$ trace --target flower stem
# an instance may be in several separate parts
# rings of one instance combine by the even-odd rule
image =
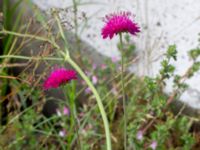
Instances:
[[[35,61],[39,60],[43,60],[56,61],[63,61],[64,59],[63,58],[51,57],[44,57],[40,56],[36,57],[23,56],[19,55],[2,55],[1,57],[0,55],[0,59],[9,58],[17,59],[28,60],[35,60]]]
[[[124,78],[124,57],[123,48],[122,33],[119,34],[120,42],[121,58],[121,76],[122,90],[123,102],[124,118],[124,150],[128,149],[127,148],[127,119],[126,115],[127,117],[126,113],[127,115],[126,108],[125,93]]]
[[[102,103],[101,99],[97,91],[91,82],[85,74],[77,64],[69,57],[67,57],[69,58],[65,60],[80,74],[80,75],[85,81],[93,93],[97,101],[98,106],[103,120],[105,131],[106,136],[107,150],[111,150],[112,148],[111,143],[111,139],[109,125],[107,117],[105,112],[104,107]]]
[[[60,46],[55,43],[55,42],[44,37],[37,36],[35,35],[27,34],[19,33],[11,31],[8,31],[4,29],[0,31],[0,34],[4,34],[7,35],[5,34],[13,35],[19,37],[27,38],[34,39],[39,41],[48,42],[48,43],[53,45],[55,48],[60,49]]]

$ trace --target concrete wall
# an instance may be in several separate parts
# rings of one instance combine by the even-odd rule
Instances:
[[[103,25],[102,18],[109,13],[121,10],[131,11],[136,16],[135,19],[141,27],[142,31],[138,37],[133,37],[132,39],[136,44],[140,59],[138,63],[134,63],[131,69],[133,71],[139,75],[146,75],[155,76],[159,70],[162,57],[169,44],[176,44],[178,49],[178,61],[173,63],[177,68],[176,73],[182,75],[191,64],[191,60],[187,56],[187,51],[199,45],[198,40],[198,35],[200,32],[199,23],[200,25],[200,15],[199,11],[200,5],[200,0],[103,0],[99,1],[93,0],[80,0],[81,3],[90,2],[86,5],[80,5],[78,8],[80,12],[85,12],[87,16],[93,16],[88,21],[88,26],[81,35],[81,38],[94,46],[98,52],[111,57],[115,56],[119,57],[119,53],[115,44],[119,41],[117,37],[111,40],[103,40],[100,33]],[[187,81],[190,87],[181,97],[181,101],[195,108],[200,108],[200,75],[198,72],[193,78]],[[43,10],[47,10],[52,7],[63,8],[68,8],[72,6],[72,0],[33,0],[34,3]],[[165,90],[168,94],[173,91],[172,80],[167,82],[167,86]],[[64,19],[67,15],[65,13],[61,13]],[[93,35],[89,39],[87,35]]]

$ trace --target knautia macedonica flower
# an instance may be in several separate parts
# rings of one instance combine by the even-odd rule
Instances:
[[[51,88],[57,88],[61,85],[65,84],[74,79],[77,79],[77,76],[75,71],[73,70],[68,70],[64,68],[58,68],[53,71],[51,73],[44,83],[43,86],[44,89],[47,90]]]
[[[106,16],[105,19],[106,24],[105,25],[102,29],[101,35],[102,33],[103,39],[104,39],[108,37],[111,39],[112,39],[114,35],[119,34],[117,33],[127,32],[133,35],[137,35],[136,34],[141,31],[140,30],[139,26],[132,20],[131,19],[132,14],[129,12],[121,12],[112,14]]]

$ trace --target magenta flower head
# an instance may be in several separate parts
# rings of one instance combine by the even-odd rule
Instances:
[[[65,84],[72,80],[77,79],[77,76],[75,71],[73,70],[68,70],[64,68],[59,68],[55,69],[55,70],[51,72],[50,76],[46,79],[43,85],[43,87],[46,91],[47,90],[51,88],[57,88],[61,85]]]
[[[102,29],[101,35],[102,33],[103,39],[104,39],[108,37],[111,39],[114,37],[112,36],[119,34],[117,33],[127,32],[133,35],[136,35],[139,31],[140,33],[140,29],[136,23],[130,19],[133,15],[129,12],[118,12],[120,13],[109,14],[111,15],[106,15],[105,20],[106,24],[105,25]]]

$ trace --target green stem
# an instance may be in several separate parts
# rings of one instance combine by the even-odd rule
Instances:
[[[126,108],[125,93],[124,78],[124,57],[123,48],[122,33],[119,34],[120,41],[121,57],[121,78],[122,88],[123,102],[124,118],[124,150],[128,149],[127,148],[127,115]]]
[[[82,150],[82,146],[79,134],[80,124],[80,123],[77,116],[77,110],[75,105],[75,101],[72,107],[73,111],[73,115],[74,123],[77,123],[77,125],[75,125],[75,129],[77,138],[78,148],[80,150]]]
[[[7,58],[24,59],[22,60],[44,60],[59,61],[63,61],[64,59],[63,58],[49,57],[31,57],[27,56],[15,55],[2,55],[1,57],[0,55],[0,59]]]
[[[16,36],[20,37],[24,37],[32,39],[35,39],[40,41],[47,42],[53,45],[55,48],[60,49],[59,44],[58,46],[55,42],[43,37],[38,36],[29,34],[23,34],[15,32],[5,30],[4,28],[1,32],[0,30],[0,34],[7,34]]]
[[[55,10],[54,8],[53,10],[55,19],[56,19],[59,31],[62,39],[63,39],[65,48],[67,55],[69,53],[68,49],[67,45],[68,47],[68,43],[67,40],[65,36],[64,30],[63,30],[61,22],[56,11]]]
[[[68,94],[68,98],[70,103],[70,111],[71,109],[70,122],[71,122],[70,125],[70,131],[71,133],[74,129],[76,133],[75,137],[77,137],[77,147],[79,150],[83,150],[82,149],[79,133],[79,130],[80,126],[79,121],[77,115],[76,103],[75,102],[76,94],[75,96],[76,90],[76,83],[74,82],[72,82],[71,86],[68,88],[67,86],[65,87],[69,89],[67,89],[65,90],[69,92],[72,94]],[[70,146],[71,148],[73,144],[74,146],[74,141],[76,140],[72,140],[75,138],[73,137],[74,138],[70,139],[71,146]]]
[[[105,131],[106,136],[107,150],[111,150],[112,148],[111,143],[111,139],[109,125],[107,117],[105,112],[104,107],[102,103],[101,99],[97,91],[91,82],[85,74],[81,69],[72,59],[68,57],[69,58],[65,60],[80,74],[80,75],[85,81],[93,93],[97,101],[98,106],[103,120]]]

